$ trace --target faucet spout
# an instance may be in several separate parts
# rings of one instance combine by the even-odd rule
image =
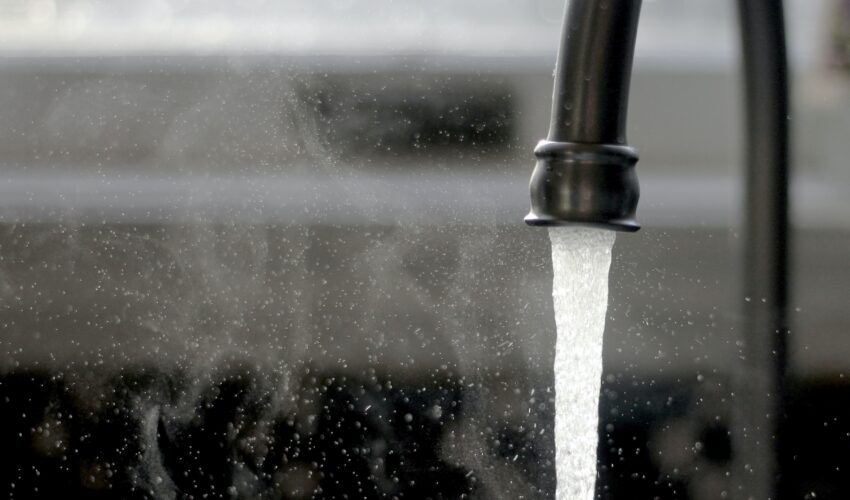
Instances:
[[[539,226],[584,225],[623,231],[635,231],[640,228],[634,217],[640,192],[634,168],[639,156],[626,142],[626,121],[631,72],[641,0],[571,0],[567,9],[556,67],[550,128],[547,139],[540,142],[535,149],[537,163],[531,178],[531,210],[525,219],[526,223]]]

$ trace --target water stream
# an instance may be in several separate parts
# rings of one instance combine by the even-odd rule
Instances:
[[[598,406],[602,372],[602,345],[608,297],[608,276],[615,233],[611,231],[582,228],[551,228],[550,233],[554,274],[553,293],[557,332],[555,361],[556,419],[555,426],[557,489],[557,500],[593,500],[596,477]]]

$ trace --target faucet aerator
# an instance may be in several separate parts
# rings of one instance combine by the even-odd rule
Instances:
[[[537,162],[530,181],[531,211],[524,219],[527,224],[537,226],[581,225],[626,232],[636,232],[640,227],[634,217],[639,198],[639,189],[635,168],[638,158],[634,149],[626,145],[559,142],[545,140],[539,142],[535,150]]]

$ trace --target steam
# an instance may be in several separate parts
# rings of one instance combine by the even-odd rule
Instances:
[[[153,78],[140,83],[117,77],[73,76],[40,108],[45,128],[36,132],[53,152],[43,160],[48,169],[134,177],[225,179],[224,174],[284,176],[308,171],[344,199],[328,199],[320,189],[303,210],[312,211],[316,224],[268,223],[260,214],[248,223],[237,211],[211,214],[199,208],[214,204],[216,193],[197,192],[164,212],[172,215],[155,223],[105,223],[90,214],[62,213],[54,225],[19,224],[0,235],[7,260],[0,263],[2,297],[39,307],[20,308],[7,330],[8,348],[1,371],[10,372],[21,366],[42,366],[61,373],[78,405],[99,421],[127,420],[120,442],[91,460],[114,475],[111,464],[130,460],[128,482],[157,498],[177,498],[189,480],[176,473],[190,466],[173,461],[203,432],[221,441],[222,450],[205,450],[227,465],[227,496],[251,498],[285,478],[306,496],[316,488],[315,465],[293,452],[283,455],[280,435],[293,439],[286,450],[297,450],[320,426],[322,390],[352,390],[352,406],[374,430],[368,437],[369,463],[378,466],[377,484],[388,491],[400,486],[384,459],[397,451],[384,438],[422,415],[432,424],[447,422],[461,411],[447,396],[434,397],[395,422],[385,398],[369,396],[366,390],[392,392],[388,378],[421,386],[460,383],[472,395],[464,408],[467,420],[452,429],[463,435],[437,457],[486,478],[493,498],[522,491],[526,484],[509,485],[509,463],[491,453],[493,434],[472,433],[473,426],[488,427],[503,400],[489,397],[488,388],[497,384],[507,397],[526,399],[529,383],[487,366],[528,364],[511,319],[526,305],[513,301],[516,273],[498,256],[511,234],[495,228],[446,224],[437,230],[430,221],[385,213],[374,189],[368,202],[361,201],[366,180],[347,163],[339,145],[329,144],[318,105],[303,94],[316,83],[279,72],[258,72],[234,65],[193,87],[191,100]],[[381,224],[344,228],[321,218],[333,203],[356,212],[361,220],[382,220]],[[497,305],[495,315],[469,295],[480,286]],[[121,210],[134,199],[116,199],[110,210]]]
[[[141,437],[143,453],[142,458],[142,467],[140,471],[139,485],[148,490],[152,497],[159,499],[171,499],[176,498],[176,492],[174,484],[165,468],[158,442],[158,431],[160,420],[160,409],[157,405],[144,410],[141,422]]]

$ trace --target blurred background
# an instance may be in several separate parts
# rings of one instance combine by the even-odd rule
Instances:
[[[207,2],[188,0],[1,0],[0,5],[0,404],[0,495],[9,498],[554,498],[552,273],[547,232],[524,226],[533,145],[546,134],[563,0],[347,0]],[[612,267],[600,426],[598,498],[731,499],[729,419],[735,403],[729,383],[740,353],[741,309],[742,105],[735,3],[700,0],[654,0],[644,2],[631,95],[628,141],[640,151],[641,233],[618,235]],[[788,432],[781,452],[789,498],[850,498],[850,335],[850,196],[850,2],[835,0],[790,0],[785,3],[793,68],[793,268]]]

